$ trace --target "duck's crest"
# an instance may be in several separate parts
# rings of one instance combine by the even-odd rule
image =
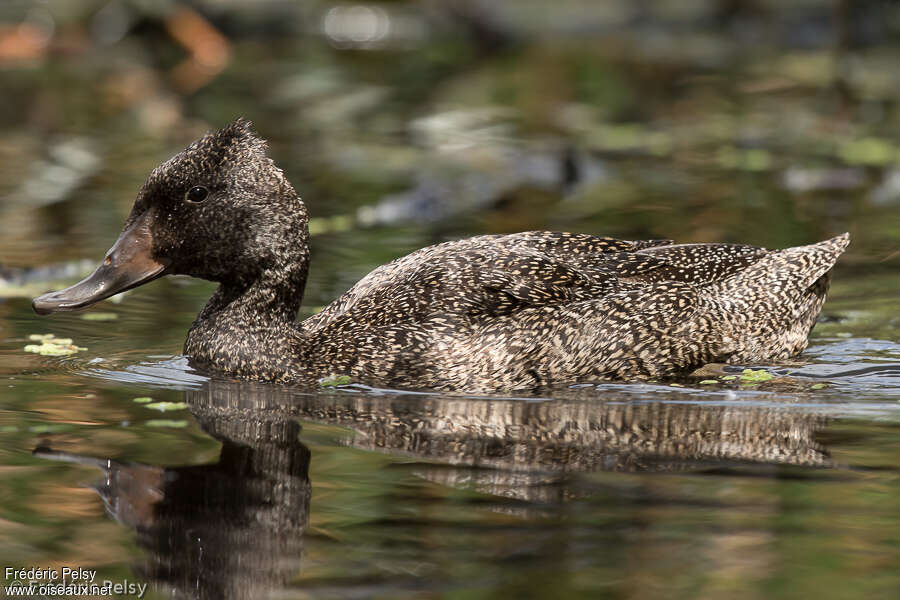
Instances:
[[[236,149],[240,152],[249,152],[265,154],[268,145],[253,129],[251,121],[239,116],[235,121],[199,140],[201,142],[207,139],[210,146],[217,146],[223,149],[230,148]]]
[[[186,181],[195,179],[205,173],[225,173],[234,172],[238,174],[260,159],[268,163],[267,152],[267,143],[254,132],[250,121],[241,117],[222,128],[208,133],[191,144],[187,148],[153,171],[149,179],[149,183],[165,180],[175,175]]]

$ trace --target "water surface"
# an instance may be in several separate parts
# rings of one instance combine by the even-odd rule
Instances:
[[[892,597],[900,582],[894,565],[900,557],[900,345],[890,340],[893,326],[871,330],[881,299],[874,294],[860,307],[848,282],[839,282],[827,311],[841,317],[820,325],[809,350],[798,363],[774,368],[776,383],[699,385],[700,378],[652,384],[602,383],[515,397],[472,397],[350,387],[313,391],[212,379],[190,369],[185,359],[172,354],[209,285],[160,281],[101,308],[119,315],[114,322],[85,321],[77,314],[39,320],[23,298],[7,301],[2,346],[2,454],[4,464],[2,562],[14,565],[79,564],[98,568],[104,578],[148,581],[157,597],[305,597],[617,597],[625,594],[652,597],[795,597]],[[28,333],[52,331],[88,348],[70,357],[42,357],[22,352]],[[185,408],[163,413],[133,399],[184,403]]]
[[[366,45],[342,39],[322,21],[331,3],[256,3],[254,12],[202,12],[230,44],[226,68],[207,79],[180,79],[188,50],[171,36],[172,22],[133,3],[66,3],[29,12],[21,2],[0,9],[0,38],[53,23],[48,45],[19,60],[1,52],[0,151],[0,565],[26,568],[72,566],[99,570],[99,579],[148,583],[152,598],[897,598],[900,593],[900,157],[896,81],[897,47],[890,3],[858,3],[839,41],[832,3],[793,2],[763,11],[741,10],[755,3],[601,3],[563,0],[513,11],[498,3],[487,22],[451,3],[391,2],[367,14],[395,19],[394,36]],[[600,383],[494,398],[350,387],[311,390],[228,381],[193,372],[180,355],[185,332],[214,287],[198,280],[166,277],[88,311],[114,314],[113,320],[85,320],[80,313],[37,318],[29,297],[78,279],[111,245],[147,172],[196,136],[239,115],[252,118],[312,214],[312,269],[301,316],[313,314],[377,265],[428,244],[472,235],[536,229],[568,230],[621,237],[752,243],[772,247],[806,244],[849,230],[854,241],[835,269],[833,289],[805,354],[785,364],[741,366],[771,372],[771,382],[742,384],[741,370],[653,383]],[[31,335],[50,333],[85,349],[66,357],[25,353]],[[132,27],[113,40],[107,27],[124,22]]]

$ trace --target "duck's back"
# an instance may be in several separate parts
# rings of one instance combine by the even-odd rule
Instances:
[[[528,232],[501,236],[481,236],[424,248],[376,269],[320,313],[301,323],[307,340],[318,350],[313,354],[337,372],[408,385],[478,389],[510,388],[605,377],[648,377],[675,373],[714,360],[748,361],[781,358],[800,352],[824,300],[828,271],[848,243],[846,235],[810,246],[774,251],[740,244],[674,244],[668,240],[628,241],[582,234]]]

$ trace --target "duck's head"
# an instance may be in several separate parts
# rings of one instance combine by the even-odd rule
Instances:
[[[248,121],[240,119],[220,130],[206,135],[154,170],[142,187],[120,235],[96,270],[82,281],[66,289],[42,295],[33,301],[33,309],[40,314],[82,308],[167,274],[184,274],[233,285],[249,285],[265,275],[282,274],[286,277],[304,277],[308,261],[307,213],[305,207],[281,171],[266,154],[266,143],[252,132]]]

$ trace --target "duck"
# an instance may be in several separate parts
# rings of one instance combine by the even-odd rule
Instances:
[[[827,294],[832,268],[850,242],[847,233],[814,244],[775,250],[732,243],[678,243],[663,239],[632,241],[581,233],[537,231],[479,236],[430,245],[376,268],[320,312],[297,322],[310,264],[309,216],[304,203],[268,153],[267,144],[244,118],[205,135],[153,170],[140,189],[119,236],[95,271],[77,284],[33,299],[33,309],[41,315],[84,308],[168,274],[182,274],[217,282],[218,287],[189,329],[183,351],[195,368],[218,376],[292,385],[310,385],[332,375],[345,375],[358,383],[386,387],[472,393],[489,393],[611,380],[656,380],[681,376],[707,363],[766,364],[785,360],[803,351]]]

